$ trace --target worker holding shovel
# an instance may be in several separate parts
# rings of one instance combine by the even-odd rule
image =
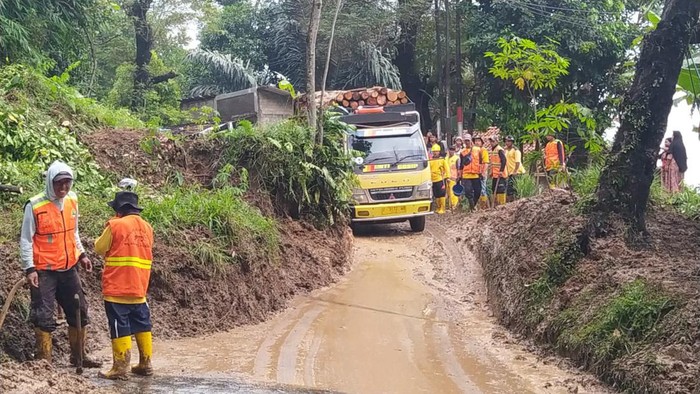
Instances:
[[[31,304],[30,309],[30,319],[35,328],[36,344],[35,359],[52,360],[52,332],[56,329],[55,308],[56,299],[64,312],[68,325],[71,354],[70,363],[78,367],[95,368],[101,366],[100,362],[85,357],[85,327],[89,321],[87,304],[81,285],[77,265],[78,261],[87,272],[92,272],[92,263],[86,254],[80,239],[78,228],[79,213],[77,196],[71,189],[74,177],[71,167],[57,160],[49,167],[45,177],[46,187],[43,192],[32,197],[25,206],[20,239],[20,261],[30,287]]]
[[[502,205],[506,203],[507,173],[507,160],[505,150],[501,147],[497,136],[492,136],[488,138],[491,147],[490,156],[491,169],[492,187],[493,198],[492,199],[492,206]]]
[[[154,373],[151,365],[152,345],[150,310],[146,298],[150,277],[154,236],[152,228],[140,215],[142,209],[138,204],[138,195],[130,190],[116,193],[114,200],[107,204],[116,212],[116,216],[109,220],[101,236],[95,243],[95,251],[105,257],[105,265],[102,277],[103,296],[112,345],[113,357],[113,365],[110,370],[99,374],[101,378],[127,380],[131,353],[131,335],[135,336],[140,356],[139,363],[131,368],[131,372],[139,375],[148,376]]]

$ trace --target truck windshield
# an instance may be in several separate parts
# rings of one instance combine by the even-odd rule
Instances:
[[[350,136],[350,144],[351,148],[364,154],[364,164],[374,163],[377,164],[394,164],[400,162],[422,161],[426,159],[426,148],[419,132],[411,135],[405,135],[363,138],[355,136]]]

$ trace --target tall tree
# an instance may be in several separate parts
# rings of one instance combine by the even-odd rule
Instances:
[[[599,234],[605,230],[605,225],[611,213],[619,214],[628,226],[628,236],[631,241],[643,241],[646,237],[645,215],[657,158],[658,148],[666,130],[667,121],[683,60],[700,13],[700,2],[696,0],[666,0],[662,18],[656,29],[644,38],[632,85],[624,97],[621,109],[621,125],[616,135],[611,153],[601,174],[592,223]]]
[[[315,130],[317,126],[317,107],[314,99],[316,82],[315,67],[316,69],[316,42],[321,16],[322,0],[312,0],[311,7],[307,38],[306,55],[306,92],[309,97],[307,104],[308,122],[310,127]]]
[[[429,97],[427,92],[431,90],[427,85],[427,81],[422,78],[419,73],[417,60],[419,31],[421,27],[421,19],[431,7],[432,0],[399,0],[399,14],[398,18],[399,36],[396,45],[396,54],[394,62],[400,73],[401,84],[408,96],[416,105],[421,115],[422,128],[426,130],[433,126],[430,118]]]
[[[135,60],[134,86],[131,104],[132,109],[136,109],[144,105],[144,95],[149,83],[149,73],[147,67],[151,59],[151,52],[153,37],[147,18],[147,13],[153,1],[154,0],[135,0],[126,6],[125,11],[129,17],[131,17],[134,25],[136,49]]]
[[[152,84],[164,82],[177,76],[175,72],[171,71],[157,76],[151,76],[148,67],[151,61],[152,55],[151,51],[153,46],[154,36],[151,27],[147,18],[147,14],[154,0],[133,0],[125,5],[125,11],[132,20],[134,26],[136,50],[135,57],[135,65],[133,94],[131,102],[131,109],[136,110],[145,105],[145,93]]]

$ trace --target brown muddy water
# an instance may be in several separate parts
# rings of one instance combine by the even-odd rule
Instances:
[[[411,234],[405,224],[367,227],[355,239],[353,271],[335,285],[297,298],[287,309],[266,322],[198,338],[154,342],[154,366],[157,377],[107,384],[124,392],[161,393],[268,392],[310,392],[314,390],[355,393],[561,393],[608,392],[596,380],[571,368],[560,359],[538,355],[528,346],[515,339],[493,319],[486,305],[487,298],[478,263],[453,244],[455,236],[437,220],[433,218],[423,234]],[[101,355],[108,357],[109,349]],[[453,264],[459,258],[462,264]]]

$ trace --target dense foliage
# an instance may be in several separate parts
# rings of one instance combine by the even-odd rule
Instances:
[[[263,186],[275,200],[279,209],[294,217],[311,217],[320,224],[332,224],[346,219],[351,196],[351,187],[354,181],[350,158],[344,149],[345,134],[348,126],[338,120],[336,114],[325,114],[324,124],[325,136],[322,146],[315,145],[312,131],[303,123],[295,119],[269,126],[255,127],[244,121],[238,128],[220,133],[215,138],[225,140],[228,147],[225,162],[235,163],[247,169],[250,178],[249,183]]]

